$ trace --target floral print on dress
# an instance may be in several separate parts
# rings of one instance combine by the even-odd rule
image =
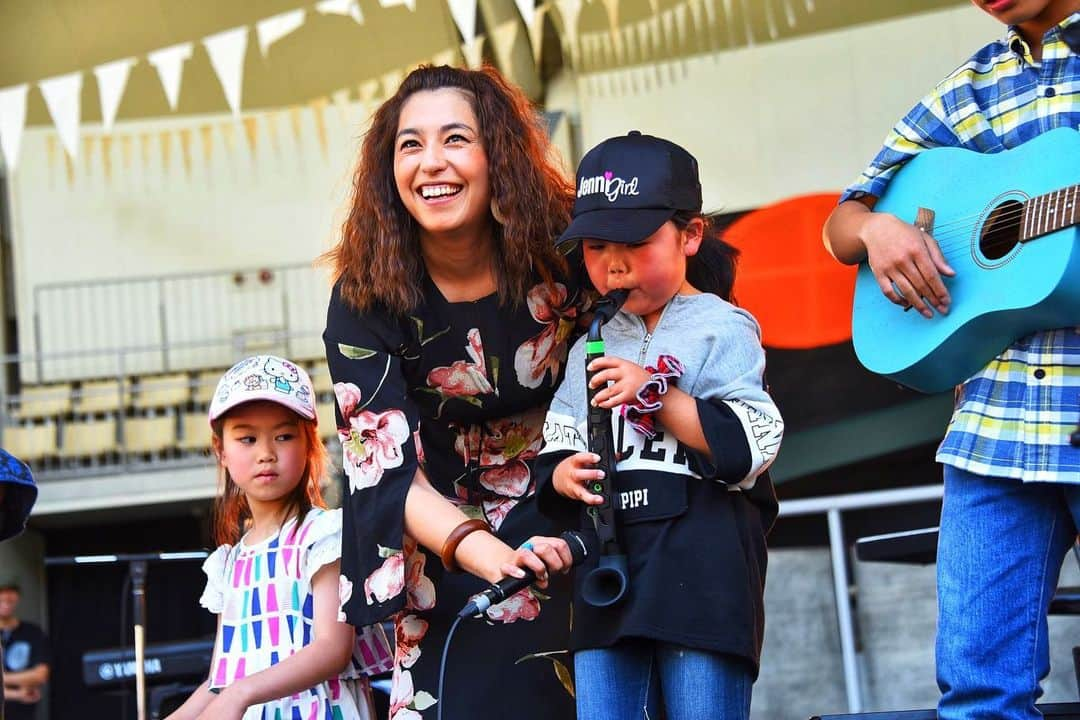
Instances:
[[[402,411],[394,409],[379,413],[363,410],[360,405],[361,392],[355,384],[338,382],[333,387],[345,426],[337,428],[343,451],[343,466],[349,481],[350,493],[377,485],[386,469],[400,467],[403,461],[402,444],[412,438],[407,419]]]
[[[490,607],[486,612],[487,617],[495,622],[512,623],[518,620],[531,621],[540,615],[540,601],[531,588],[526,588],[501,602]]]
[[[427,373],[427,384],[442,396],[444,400],[452,398],[460,398],[478,405],[475,395],[498,394],[496,389],[488,378],[487,365],[483,350],[483,345],[479,330],[473,327],[467,334],[468,342],[464,349],[473,362],[459,360],[455,361],[449,366],[436,367]]]
[[[565,285],[556,282],[552,288],[544,282],[533,287],[527,295],[528,309],[534,320],[546,325],[540,333],[520,346],[515,354],[514,365],[518,381],[523,387],[538,388],[549,374],[552,387],[556,384],[560,370],[568,354],[567,340],[572,335],[580,310],[577,304],[568,300],[569,294]]]

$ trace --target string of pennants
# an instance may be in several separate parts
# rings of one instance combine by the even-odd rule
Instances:
[[[756,40],[747,3],[761,0],[684,0],[661,11],[658,0],[649,0],[652,12],[649,18],[620,26],[618,0],[602,0],[609,26],[599,31],[579,34],[577,27],[584,0],[552,0],[537,6],[535,0],[514,0],[528,33],[534,59],[539,63],[545,19],[554,6],[558,13],[564,56],[581,73],[661,62],[689,45],[701,53],[716,48],[710,40],[720,25],[725,25],[730,47],[740,41],[752,45]],[[249,142],[253,143],[254,116],[242,113],[243,65],[251,28],[245,25],[220,32],[201,39],[232,115],[234,125],[242,125]],[[80,101],[85,70],[37,81],[67,160],[69,180],[80,151]],[[253,26],[260,52],[265,58],[273,44],[302,27],[309,11],[349,17],[358,24],[365,22],[358,0],[321,0],[312,5],[258,20]],[[101,108],[101,150],[109,149],[119,107],[131,69],[141,59],[130,56],[91,68],[98,85]],[[25,122],[29,83],[0,89],[0,148],[9,174],[16,169]],[[147,53],[145,58],[156,70],[171,109],[177,109],[185,61],[191,58],[196,43],[186,42]],[[468,67],[480,66],[487,38],[476,33],[477,0],[446,0],[461,39],[460,56]],[[783,23],[794,28],[798,12],[813,13],[816,0],[764,0],[767,38],[776,39]],[[496,58],[507,57],[517,40],[519,23],[512,19],[490,30]],[[358,89],[362,101],[379,93],[392,94],[406,69],[361,84]],[[405,6],[414,12],[416,0],[378,0],[381,7]],[[431,61],[453,63],[458,57],[458,49],[451,49]],[[330,95],[336,105],[347,102],[350,92],[347,88]],[[177,130],[182,148],[190,146],[191,130]],[[330,100],[323,98],[308,103],[313,108],[329,105]],[[740,15],[744,21],[739,29],[730,20]],[[198,131],[207,139],[205,124]],[[84,147],[95,141],[83,138]],[[120,136],[121,145],[130,142]],[[297,108],[288,110],[292,118]]]

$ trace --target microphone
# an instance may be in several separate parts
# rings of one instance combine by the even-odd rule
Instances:
[[[535,581],[536,577],[534,571],[524,567],[525,576],[520,578],[506,577],[482,592],[471,597],[469,601],[458,614],[458,618],[465,618],[474,616],[484,612],[490,607],[521,591]],[[578,532],[568,531],[560,536],[569,546],[572,559],[571,566],[577,566],[588,554],[586,545]]]

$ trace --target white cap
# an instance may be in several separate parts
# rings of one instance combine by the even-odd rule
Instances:
[[[218,383],[209,408],[209,419],[212,423],[229,410],[243,403],[260,400],[275,402],[288,408],[304,418],[317,422],[317,417],[314,405],[314,391],[310,378],[304,369],[285,359],[270,355],[258,355],[240,361],[226,372]]]

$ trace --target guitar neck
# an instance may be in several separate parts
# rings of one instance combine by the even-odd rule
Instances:
[[[1032,198],[1025,203],[1021,223],[1020,242],[1025,242],[1073,225],[1080,222],[1080,185],[1073,185],[1049,193]]]

